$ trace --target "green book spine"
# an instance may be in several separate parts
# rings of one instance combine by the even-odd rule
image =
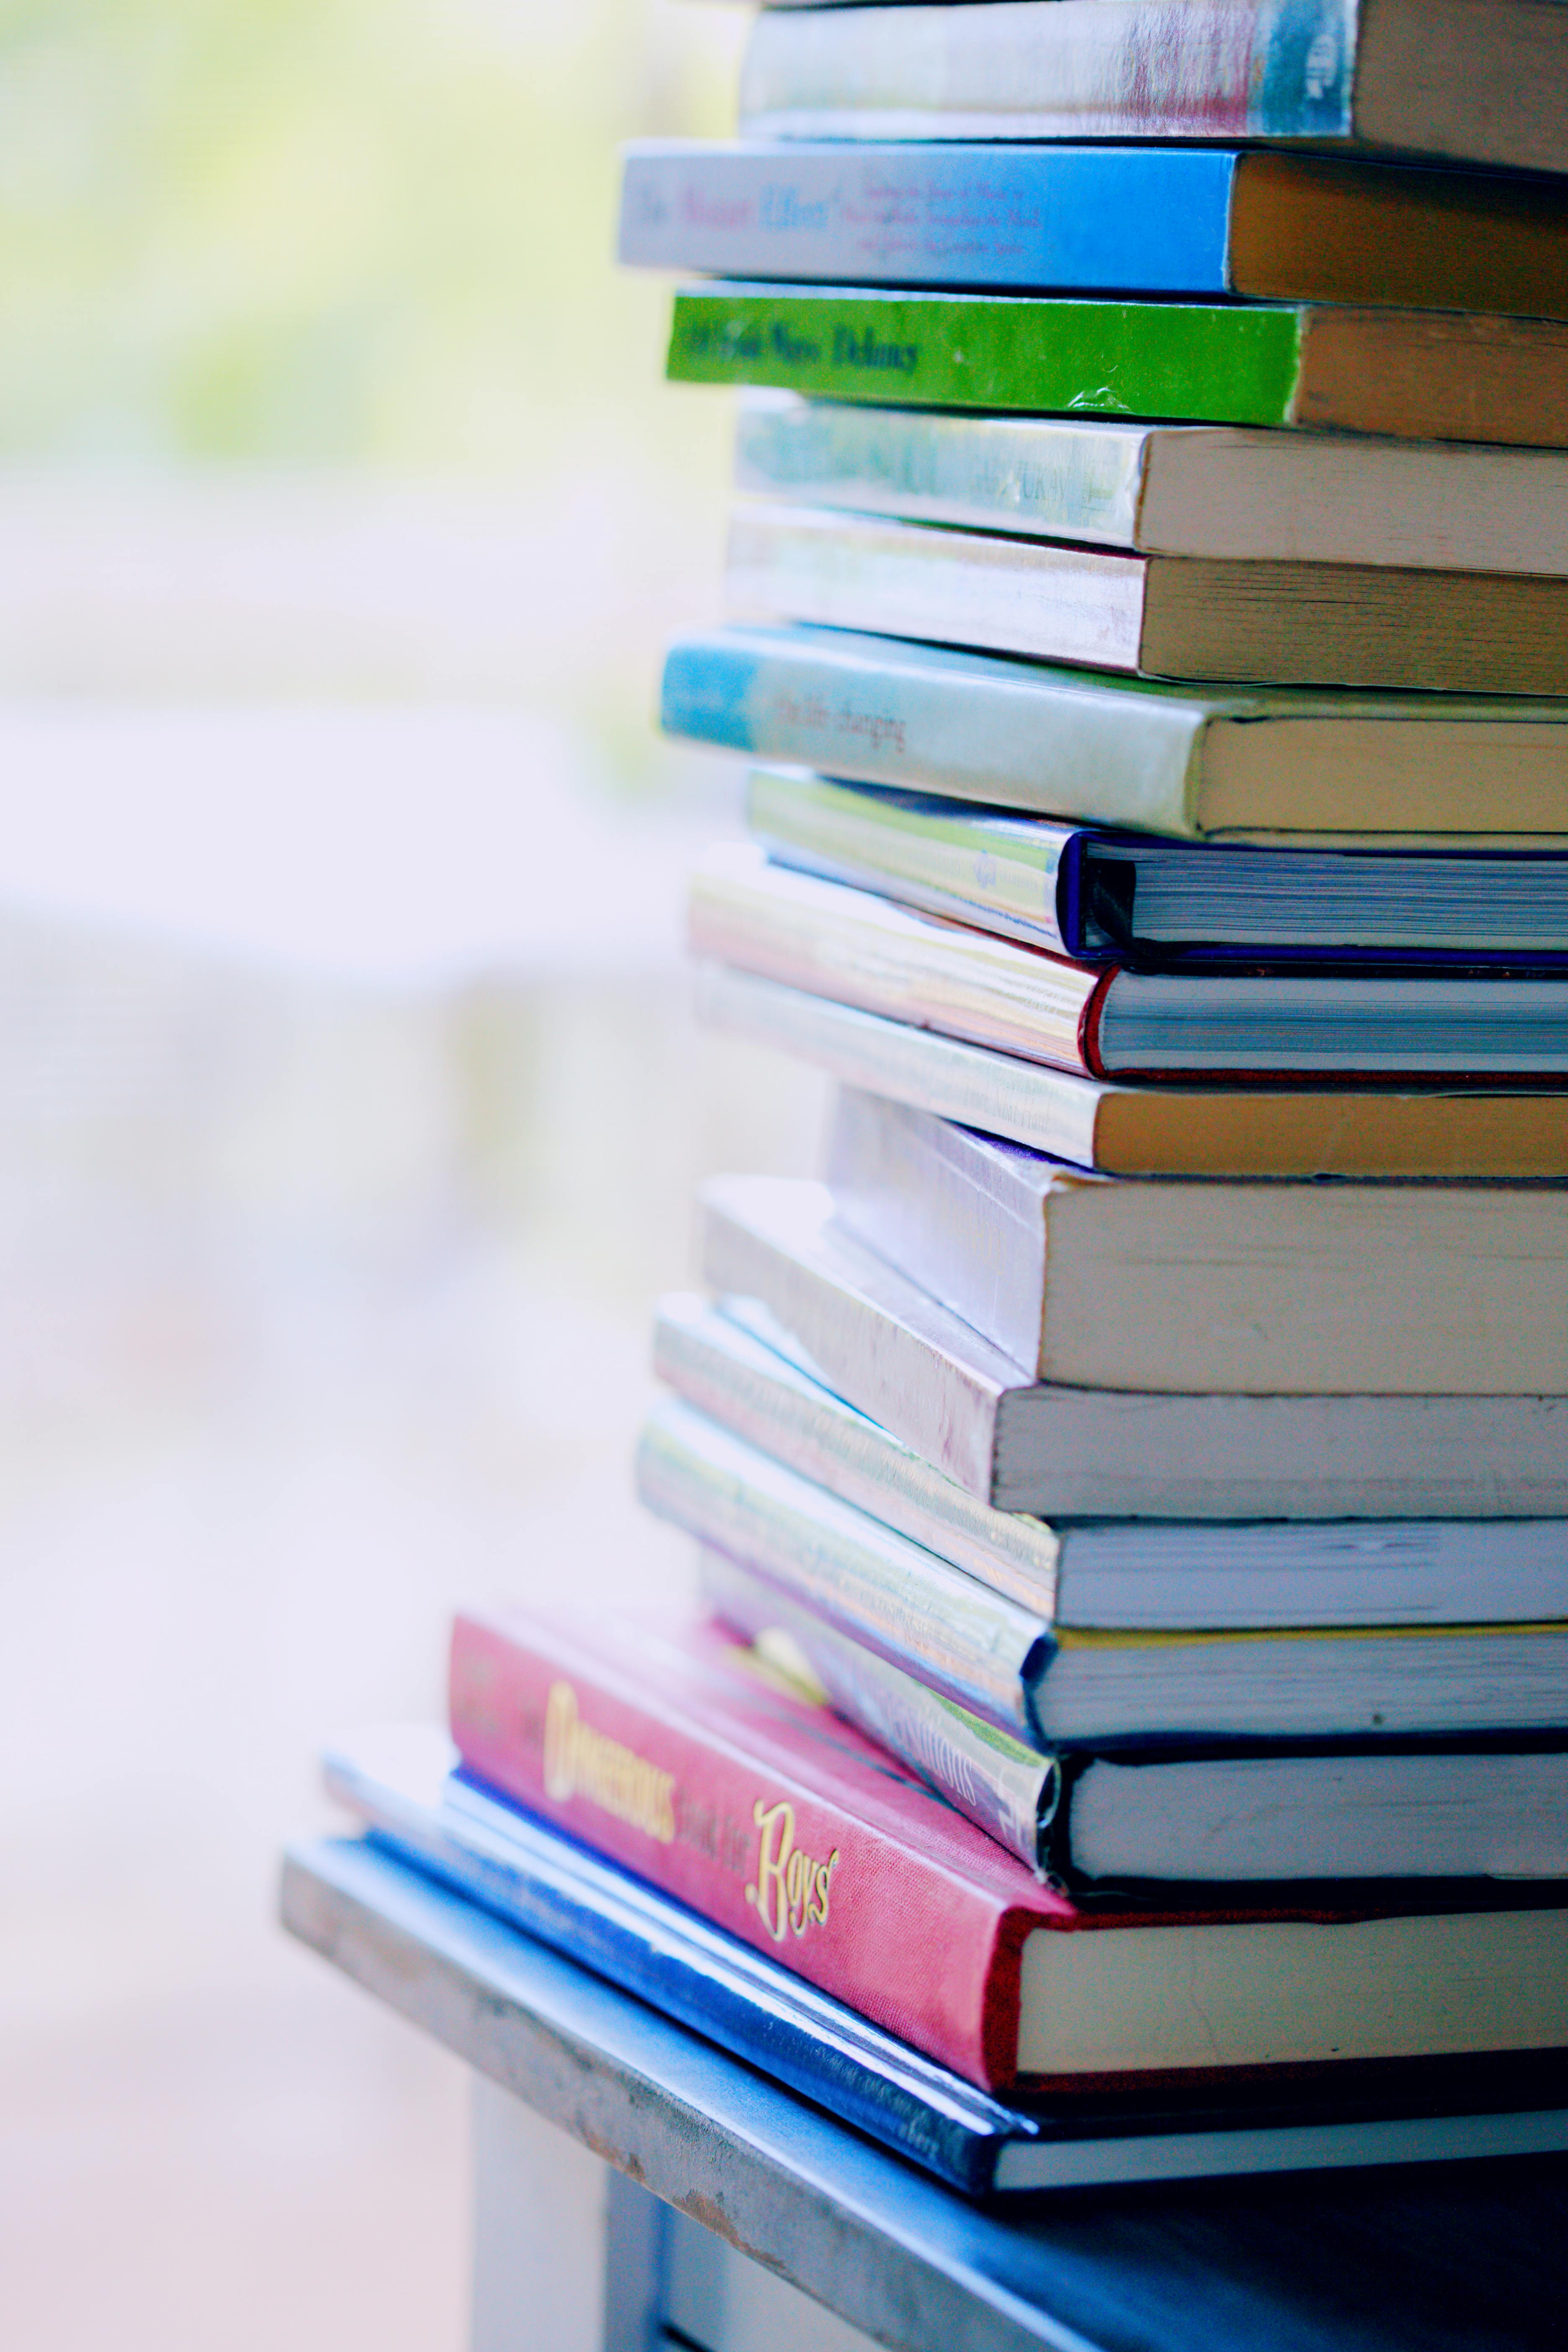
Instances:
[[[1304,313],[1290,306],[1204,305],[783,289],[717,282],[681,289],[676,297],[667,373],[680,381],[774,385],[817,396],[900,404],[1046,413],[1085,413],[1277,425],[1293,423]]]

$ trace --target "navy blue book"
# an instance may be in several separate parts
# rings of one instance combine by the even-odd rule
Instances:
[[[619,257],[631,265],[754,279],[867,286],[1082,291],[1409,307],[1556,319],[1568,318],[1568,190],[1557,183],[1317,156],[1218,148],[685,142],[637,143],[626,156]]]
[[[1026,2111],[994,2099],[660,1893],[517,1810],[454,1766],[457,1752],[434,1727],[396,1727],[337,1740],[322,1759],[328,1790],[367,1825],[371,1842],[577,1961],[969,2196],[1067,2186],[1468,2158],[1568,2148],[1568,2117],[1560,2067],[1536,2053],[1522,2071],[1510,2059],[1415,2065],[1335,2098],[1247,2105],[1248,2095],[1159,2107],[1127,2095]]]
[[[747,821],[773,860],[1089,964],[1117,963],[1143,971],[1251,966],[1473,965],[1552,970],[1568,961],[1568,852],[1328,849],[1201,844],[1079,826],[921,793],[837,781],[796,770],[759,769],[749,782]]]

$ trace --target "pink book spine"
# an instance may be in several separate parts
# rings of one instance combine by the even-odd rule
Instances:
[[[1016,2075],[1021,1943],[1056,1903],[1018,1871],[1020,1902],[1009,1901],[1010,1860],[990,1848],[1001,1866],[971,1879],[889,1832],[885,1787],[870,1821],[825,1790],[819,1755],[810,1780],[784,1764],[777,1720],[758,1752],[724,1704],[692,1704],[699,1680],[671,1693],[658,1673],[634,1681],[552,1624],[459,1616],[454,1628],[450,1687],[451,1734],[468,1766],[483,1780],[804,1976],[974,2084],[1005,2089]],[[846,1775],[853,1790],[855,1748]]]

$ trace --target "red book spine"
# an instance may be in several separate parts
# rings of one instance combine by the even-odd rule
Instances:
[[[953,1836],[943,1821],[932,1853],[896,1834],[885,1817],[904,1793],[864,1743],[835,1723],[830,1740],[851,1785],[858,1774],[869,1783],[867,1802],[850,1807],[787,1766],[790,1706],[781,1702],[763,1740],[746,1739],[744,1722],[721,1699],[705,1703],[699,1665],[684,1689],[605,1663],[552,1624],[460,1616],[454,1628],[450,1690],[451,1734],[467,1764],[479,1778],[787,1966],[973,2082],[1003,2089],[1016,2076],[1020,1954],[1026,1934],[1062,1906],[975,1831],[981,1870],[971,1874],[942,1853]]]

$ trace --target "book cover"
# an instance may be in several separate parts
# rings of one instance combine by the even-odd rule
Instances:
[[[452,1734],[468,1769],[502,1793],[642,1875],[980,2086],[1201,2078],[1230,2070],[1561,2046],[1568,2035],[1562,1958],[1568,1912],[1546,1904],[1517,1908],[1323,1907],[1311,1903],[1167,1909],[1080,1905],[1044,1885],[904,1767],[833,1717],[765,1680],[753,1656],[708,1633],[626,1624],[618,1631],[510,1612],[457,1621],[452,1664]],[[1485,2005],[1462,1995],[1480,1970],[1489,1978]]]
[[[1568,1517],[1568,1405],[1556,1397],[1180,1395],[1038,1384],[974,1329],[836,1224],[826,1186],[799,1180],[730,1177],[703,1186],[700,1225],[702,1276],[733,1318],[984,1503],[1058,1519],[1237,1521]]]
[[[1553,447],[1568,446],[1568,328],[1554,320],[1337,307],[1121,300],[719,283],[683,287],[676,294],[666,373],[679,382],[771,385],[818,397],[942,408],[1111,415],[1341,430],[1419,438]]]
[[[1113,1754],[1090,1748],[1038,1753],[964,1711],[932,1687],[840,1632],[764,1576],[710,1547],[701,1553],[702,1595],[723,1621],[821,1694],[841,1715],[921,1773],[960,1812],[1052,1882],[1076,1893],[1167,1895],[1173,1887],[1342,1887],[1348,1882],[1419,1885],[1427,1898],[1485,1900],[1488,1880],[1520,1888],[1532,1879],[1549,1898],[1568,1877],[1568,1757],[1558,1744],[1285,1744],[1237,1749],[1175,1743]]]
[[[1549,180],[1192,146],[736,143],[664,141],[631,146],[626,159],[619,251],[623,263],[737,278],[898,286],[1077,290],[1413,307],[1559,320],[1568,316],[1568,190]]]
[[[1214,1393],[1565,1393],[1568,1359],[1555,1341],[1560,1318],[1568,1327],[1568,1202],[1560,1187],[1236,1182],[1230,1185],[1097,1177],[950,1122],[846,1089],[838,1097],[826,1162],[837,1221],[1037,1378],[1085,1387]]]
[[[712,850],[695,872],[689,900],[689,940],[698,955],[919,1028],[1099,1080],[1292,1086],[1329,1080],[1347,1087],[1498,1086],[1520,1093],[1561,1084],[1568,1075],[1568,987],[1560,966],[1524,977],[1464,967],[1261,970],[1238,962],[1197,971],[1084,965],[993,931],[770,862],[753,844]]]
[[[399,1726],[337,1739],[322,1759],[329,1792],[369,1830],[366,1840],[321,1842],[289,1854],[290,1869],[373,1905],[387,1872],[407,1870],[463,1899],[448,1918],[472,1906],[582,1964],[969,2196],[1084,2184],[1457,2158],[1559,2146],[1568,2131],[1568,2115],[1542,2108],[1562,2087],[1537,2054],[1522,2064],[1495,2058],[1398,2071],[1383,2087],[1291,2087],[1283,2098],[1223,2087],[1178,2100],[1100,2095],[1021,2108],[992,2098],[770,1959],[512,1806],[459,1770],[452,1746],[434,1726]]]
[[[1462,0],[1380,0],[1360,8],[1339,0],[994,0],[983,15],[965,5],[770,7],[761,11],[749,41],[742,74],[742,127],[754,135],[814,138],[1013,139],[1094,138],[1341,142],[1537,171],[1568,168],[1568,142],[1555,99],[1568,75],[1568,26],[1553,5],[1489,5],[1480,16]]]
[[[1073,1076],[721,965],[706,964],[697,973],[696,1005],[704,1026],[806,1062],[841,1083],[1026,1146],[1073,1166],[1120,1175],[1221,1177],[1354,1176],[1389,1179],[1556,1180],[1568,1173],[1568,1094],[1479,1091],[1416,1093],[1317,1086],[1300,1089],[1110,1085]]]
[[[1331,142],[1352,139],[1358,26],[1353,0],[1191,0],[1178,8],[1146,0],[993,0],[984,19],[963,5],[763,8],[749,37],[741,76],[742,128],[755,137],[1268,139]],[[1473,152],[1479,160],[1516,160],[1496,155],[1484,116],[1472,122]]]
[[[1169,680],[1258,683],[1490,695],[1558,695],[1568,674],[1568,579],[1447,571],[1153,556],[794,505],[742,502],[731,516],[725,590],[733,614],[921,639]]]
[[[849,1640],[1001,1733],[1043,1753],[1110,1752],[1308,1740],[1362,1744],[1387,1739],[1560,1741],[1568,1730],[1568,1620],[1339,1624],[1315,1609],[1305,1624],[1237,1622],[1215,1628],[1182,1613],[1178,1582],[1163,1626],[1084,1625],[1027,1611],[685,1405],[668,1401],[645,1425],[637,1469],[643,1501]]]
[[[655,1317],[655,1370],[659,1379],[710,1421],[1042,1619],[1068,1626],[1150,1630],[1568,1622],[1568,1522],[1553,1519],[1214,1523],[1058,1522],[993,1509],[949,1480],[891,1434],[724,1312],[690,1296],[664,1298]]]
[[[1485,853],[1195,845],[1080,828],[915,793],[768,768],[752,772],[746,793],[746,824],[773,862],[870,891],[1087,963],[1119,961],[1142,970],[1375,965],[1553,971],[1568,958],[1568,851]]]
[[[619,1863],[984,2089],[1004,2088],[1017,2076],[1020,1954],[1030,1929],[1045,1921],[1072,1924],[1078,1915],[885,1752],[799,1699],[739,1675],[731,1645],[662,1635],[647,1625],[588,1631],[510,1612],[500,1617],[458,1616],[453,1632],[450,1729],[466,1763],[480,1779]],[[921,1966],[889,1972],[887,1953],[919,1954]]]
[[[759,389],[742,397],[736,424],[735,485],[748,495],[942,524],[1184,557],[1559,575],[1568,572],[1568,453],[1341,436],[1304,436],[1224,426],[1150,426],[1101,418],[1006,417],[811,401]]]
[[[678,639],[665,660],[661,719],[668,733],[856,781],[920,790],[1026,813],[1192,838],[1307,846],[1425,846],[1430,835],[1447,835],[1454,847],[1514,843],[1560,849],[1568,832],[1568,700],[1376,696],[1304,688],[1176,686],[826,628],[734,625]]]

